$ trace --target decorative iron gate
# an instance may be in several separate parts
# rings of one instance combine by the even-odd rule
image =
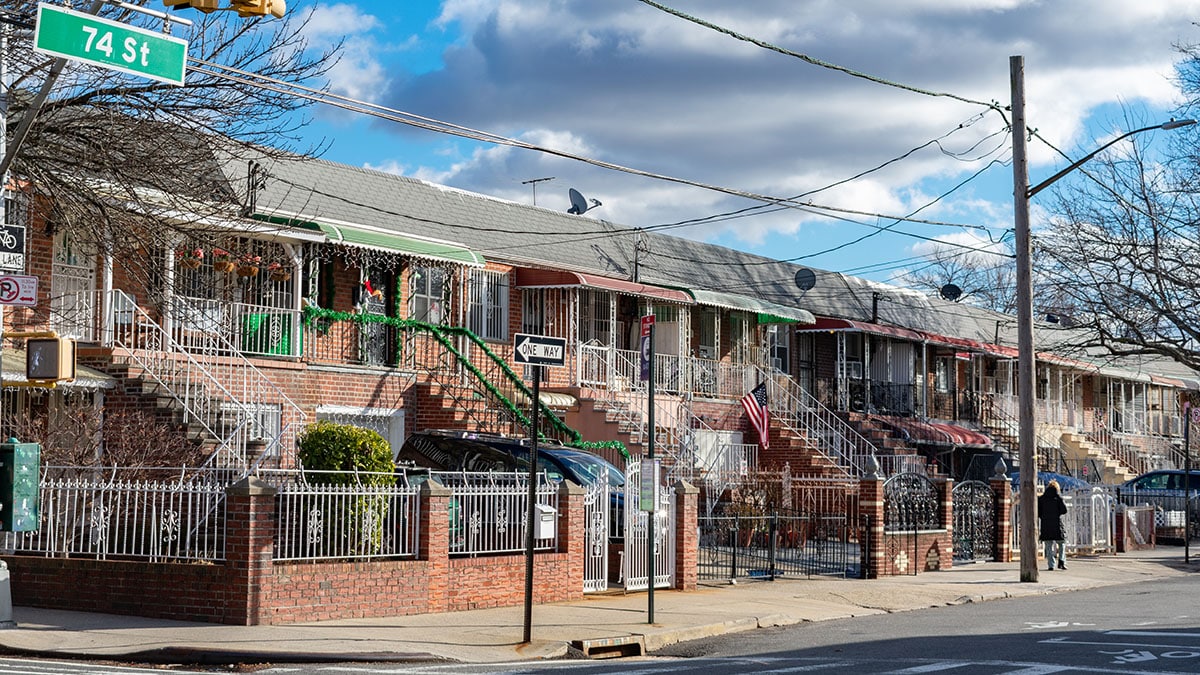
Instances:
[[[954,486],[952,491],[953,509],[953,561],[989,560],[995,558],[996,540],[996,527],[995,496],[989,484],[979,481],[965,481]]]
[[[622,564],[622,577],[626,591],[647,590],[649,586],[648,553],[650,514],[639,509],[641,473],[640,462],[630,462],[626,470],[626,481],[624,497],[625,524],[624,533],[624,554]],[[654,588],[669,588],[674,586],[675,540],[675,509],[674,488],[660,485],[658,506],[654,513]]]
[[[884,484],[885,520],[884,527],[886,532],[900,532],[941,529],[939,494],[936,485],[925,475],[913,473],[900,473],[886,480]]]
[[[611,513],[611,505],[616,503],[616,495],[611,495],[607,473],[598,480],[585,488],[584,510],[585,518],[585,552],[583,589],[584,593],[606,591],[608,583],[608,554]]]

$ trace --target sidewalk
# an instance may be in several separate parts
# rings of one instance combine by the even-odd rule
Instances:
[[[17,628],[0,631],[0,648],[10,653],[64,657],[71,656],[181,663],[372,661],[451,661],[481,663],[565,657],[583,652],[591,656],[648,653],[677,642],[758,628],[1075,590],[1186,575],[1200,568],[1195,552],[1186,566],[1182,547],[1160,547],[1153,550],[1095,557],[1071,558],[1065,571],[1040,570],[1038,583],[1020,583],[1018,563],[972,563],[939,572],[874,580],[798,579],[705,585],[695,592],[655,591],[654,625],[648,624],[648,594],[590,596],[578,602],[533,606],[532,642],[523,645],[524,607],[518,607],[389,618],[345,620],[275,626],[230,626],[20,607],[13,609]]]

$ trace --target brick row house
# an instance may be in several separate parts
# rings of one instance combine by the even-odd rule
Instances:
[[[655,316],[656,447],[674,477],[725,484],[750,467],[786,465],[803,474],[860,476],[870,455],[890,474],[918,466],[958,478],[991,475],[997,458],[1016,466],[1016,358],[1014,317],[921,293],[664,234],[475,194],[394,175],[317,160],[222,155],[216,166],[229,202],[209,205],[224,216],[215,232],[209,217],[202,234],[145,252],[158,272],[136,282],[102,245],[53,228],[30,193],[18,191],[9,212],[28,232],[26,273],[40,278],[38,307],[6,312],[6,329],[48,328],[76,339],[87,376],[51,390],[20,387],[21,374],[5,368],[4,403],[10,419],[52,419],[64,410],[86,406],[98,421],[145,409],[178,422],[203,463],[237,469],[295,465],[295,436],[309,421],[329,419],[377,429],[396,451],[409,432],[427,429],[464,429],[530,436],[532,371],[514,361],[513,335],[523,333],[561,337],[567,341],[566,367],[543,369],[541,435],[595,450],[618,464],[644,453],[648,434],[646,387],[639,373],[639,319]],[[1171,363],[1110,363],[1069,348],[1071,331],[1038,323],[1038,464],[1043,468],[1113,480],[1179,461],[1181,394],[1197,388],[1196,376]],[[739,401],[758,384],[766,384],[771,415],[769,447],[763,451]],[[103,454],[121,425],[95,429],[94,451]]]

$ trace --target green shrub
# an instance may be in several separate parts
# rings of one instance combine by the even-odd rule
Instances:
[[[305,469],[315,471],[332,471],[340,473],[313,474],[308,480],[315,482],[347,485],[359,483],[363,484],[392,485],[396,482],[391,450],[387,441],[375,431],[359,427],[327,421],[320,421],[306,427],[299,439],[299,457]]]
[[[390,447],[386,440],[373,430],[321,420],[305,428],[299,439],[299,455],[309,482],[339,485],[394,485],[396,480]],[[350,551],[357,553],[371,553],[379,550],[385,535],[384,528],[390,508],[390,501],[385,495],[359,495],[351,499],[326,502],[324,524],[327,537],[339,536],[346,539]]]

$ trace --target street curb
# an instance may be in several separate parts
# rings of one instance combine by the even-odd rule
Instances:
[[[131,661],[156,664],[217,665],[232,665],[252,663],[335,663],[344,662],[433,663],[462,663],[456,660],[424,652],[400,653],[391,652],[335,653],[310,652],[304,653],[272,651],[243,651],[219,649],[167,647],[148,650],[136,650],[125,652],[75,652],[63,650],[48,650],[0,647],[0,654],[29,657],[87,661]]]

